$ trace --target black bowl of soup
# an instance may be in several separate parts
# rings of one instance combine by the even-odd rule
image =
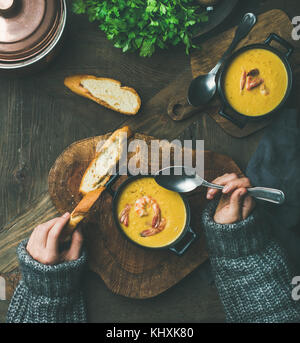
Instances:
[[[219,112],[220,115],[231,121],[239,127],[243,127],[248,121],[267,117],[278,111],[286,102],[291,92],[293,80],[293,76],[291,66],[288,60],[294,49],[291,44],[272,32],[263,44],[254,44],[246,46],[236,51],[226,62],[219,76],[218,83],[218,89],[223,105]],[[285,48],[285,53],[271,46],[271,41],[275,41]]]

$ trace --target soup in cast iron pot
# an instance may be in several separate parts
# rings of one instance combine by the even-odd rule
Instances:
[[[154,178],[148,177],[144,177],[129,183],[122,192],[118,200],[117,209],[120,225],[126,235],[132,240],[138,244],[147,247],[163,247],[172,243],[181,235],[185,227],[186,221],[186,210],[184,202],[179,194],[168,190],[161,187],[155,182]]]
[[[274,110],[282,101],[285,96],[288,86],[288,76],[285,65],[277,55],[269,50],[256,48],[244,51],[233,60],[227,69],[224,82],[224,89],[226,98],[233,109],[242,114],[248,116],[261,116]]]

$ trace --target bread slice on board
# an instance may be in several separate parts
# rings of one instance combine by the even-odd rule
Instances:
[[[110,109],[128,115],[135,115],[139,111],[141,104],[141,100],[137,92],[133,88],[122,86],[120,82],[113,79],[96,77],[91,75],[73,75],[75,76],[66,77],[64,81],[65,86],[75,93],[90,99]]]
[[[127,139],[133,134],[128,126],[127,126],[115,131],[104,143],[86,170],[82,178],[81,183],[79,189],[80,193],[84,195],[100,187],[105,185],[109,179],[114,168],[119,161],[124,151],[127,147]]]

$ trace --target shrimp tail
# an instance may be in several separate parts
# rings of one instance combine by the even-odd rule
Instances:
[[[161,221],[161,213],[159,209],[158,213],[155,214],[152,220],[152,227],[154,228],[158,228]]]
[[[141,232],[141,237],[147,237],[152,236],[164,230],[164,229],[166,225],[166,219],[164,218],[162,218],[157,228],[152,227],[148,229]]]
[[[140,233],[140,236],[143,237],[147,237],[155,235],[157,233],[157,229],[153,228],[152,228],[145,230]]]

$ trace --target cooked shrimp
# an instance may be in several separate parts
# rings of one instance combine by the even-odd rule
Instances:
[[[261,78],[250,79],[250,76],[249,78],[249,82],[247,82],[247,90],[250,90],[260,85],[265,81]]]
[[[125,208],[123,210],[120,214],[119,218],[120,222],[124,224],[127,228],[129,224],[129,214],[131,207],[131,205],[127,204],[126,204]]]
[[[143,197],[136,200],[135,205],[135,210],[140,217],[148,215],[147,208],[148,205],[151,205],[152,208],[155,216],[159,213],[158,212],[160,213],[160,209],[156,201],[152,198],[148,196],[143,196]]]
[[[146,207],[150,202],[150,198],[146,196],[143,196],[143,197],[136,200],[135,205],[135,210],[140,217],[148,215]]]
[[[152,221],[151,228],[144,230],[140,235],[144,237],[151,236],[161,231],[165,228],[166,222],[165,218],[161,218],[161,211],[159,206],[155,199],[149,196],[144,196],[135,201],[135,210],[140,217],[148,215],[147,208],[147,206],[151,206],[154,213],[154,215]]]
[[[244,69],[243,69],[240,81],[240,89],[241,93],[244,88],[246,83],[247,73]]]
[[[156,227],[152,227],[148,229],[141,232],[140,235],[143,237],[147,237],[152,236],[164,230],[164,229],[166,225],[166,219],[164,218],[162,218],[158,226]]]
[[[250,90],[250,83],[252,82],[253,78],[251,76],[247,76],[246,81],[246,89],[249,90]]]
[[[152,205],[152,208],[154,212],[154,216],[152,222],[152,226],[153,228],[157,228],[160,224],[161,220],[161,213],[160,208],[156,202],[155,201]]]
[[[265,85],[264,82],[262,85],[261,83],[260,90],[261,94],[267,96],[265,95],[269,95],[270,91],[269,90]]]

